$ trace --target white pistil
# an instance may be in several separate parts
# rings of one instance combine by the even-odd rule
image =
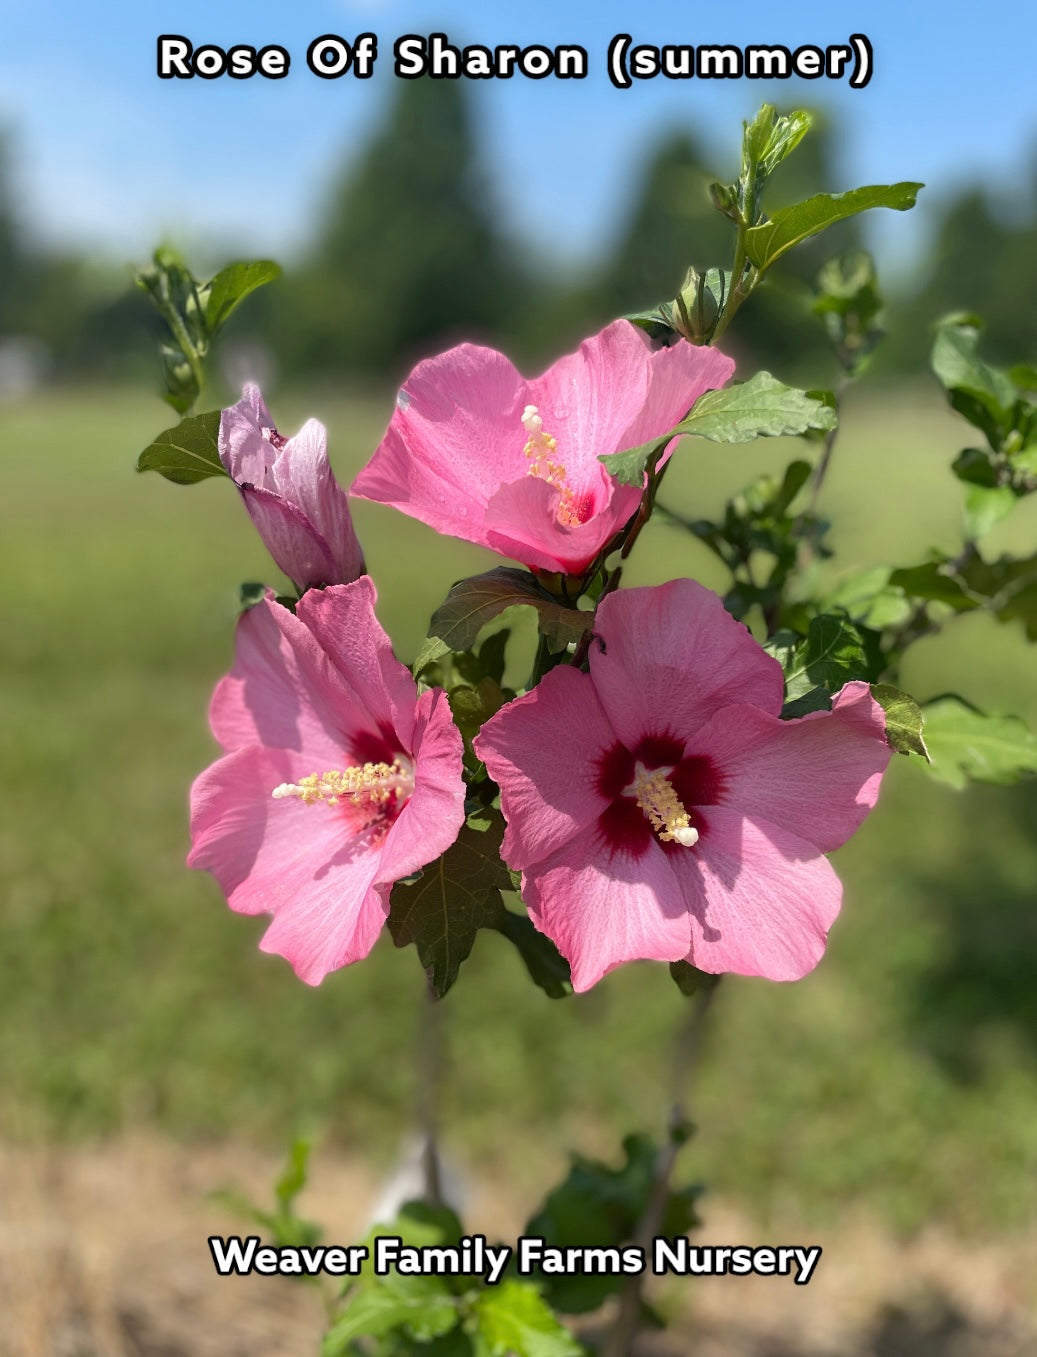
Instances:
[[[542,433],[543,421],[538,412],[538,408],[534,405],[527,405],[524,409],[521,420],[527,434],[532,439],[538,438]]]
[[[662,767],[649,772],[639,761],[635,767],[635,776],[633,781],[622,793],[635,798],[639,807],[651,824],[662,842],[673,842],[691,848],[698,842],[699,834],[696,828],[690,824],[690,817],[669,781],[669,776],[673,771],[673,767]]]

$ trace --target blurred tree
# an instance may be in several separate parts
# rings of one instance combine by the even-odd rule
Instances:
[[[1027,305],[1020,303],[1037,293],[1037,223],[1032,198],[1027,210],[1014,223],[997,214],[983,190],[970,187],[945,203],[925,259],[929,267],[920,269],[921,285],[895,310],[886,365],[892,370],[925,369],[932,338],[931,327],[938,318],[952,311],[975,311],[986,324],[985,352],[993,362],[1010,363],[1036,359],[1033,321]]]
[[[727,261],[731,252],[732,228],[711,205],[707,188],[716,175],[710,172],[696,140],[687,130],[666,134],[646,161],[638,196],[634,198],[613,254],[597,280],[593,293],[608,315],[612,316],[649,307],[676,294],[690,265],[702,269]]]
[[[27,261],[19,230],[14,207],[15,193],[11,175],[9,139],[0,128],[0,336],[14,334],[24,321],[25,298],[25,276]]]
[[[668,132],[645,158],[643,173],[632,191],[626,218],[609,258],[589,279],[550,307],[550,331],[568,344],[617,316],[648,308],[675,296],[689,267],[731,266],[734,243],[734,228],[711,204],[708,185],[719,177],[728,183],[736,177],[736,165],[717,173],[690,130]],[[832,364],[823,330],[810,310],[813,279],[824,260],[859,243],[858,225],[852,221],[827,231],[823,241],[807,242],[773,270],[766,285],[747,306],[723,344],[738,356],[788,379],[816,383],[830,374]],[[832,126],[819,114],[811,132],[772,178],[765,206],[770,212],[816,193],[839,191]]]
[[[301,273],[264,299],[276,325],[270,336],[289,371],[401,375],[418,355],[457,337],[498,339],[506,329],[518,290],[518,269],[495,225],[488,195],[479,170],[466,93],[459,81],[400,81],[385,125],[332,193],[329,213]]]

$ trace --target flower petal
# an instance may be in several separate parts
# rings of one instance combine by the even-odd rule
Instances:
[[[275,563],[301,591],[317,584],[336,582],[336,566],[329,544],[297,506],[273,491],[242,485],[240,493],[254,525]]]
[[[829,929],[840,909],[842,887],[833,869],[813,844],[765,820],[747,817],[730,807],[710,806],[696,814],[701,836],[694,848],[668,854],[668,861],[680,883],[691,914],[692,943],[686,959],[700,969],[713,973],[731,972],[783,981],[799,979],[813,969],[823,954]]]
[[[492,549],[535,568],[572,574],[579,574],[636,509],[639,499],[638,492],[629,487],[619,487],[600,496],[600,506],[593,509],[585,522],[569,526],[557,519],[560,489],[538,478],[527,476],[502,486],[491,498],[485,512],[481,541]]]
[[[693,580],[680,579],[658,587],[626,589],[605,598],[598,609],[594,631],[603,644],[591,643],[590,673],[605,712],[625,745],[633,750],[644,737],[670,733],[687,740],[720,708],[734,703],[747,703],[777,715],[781,708],[784,689],[781,665],[763,651],[746,628],[726,611],[720,598]]]
[[[610,854],[596,835],[589,834],[563,845],[549,858],[534,865],[523,876],[522,894],[536,927],[549,936],[571,965],[573,989],[581,993],[619,964],[636,959],[676,961],[686,956],[692,932],[687,907],[666,853],[654,845],[642,855]]]
[[[295,437],[289,439],[278,455],[272,470],[279,492],[293,505],[297,505],[327,547],[331,560],[330,572],[306,578],[302,585],[348,583],[358,578],[364,571],[363,555],[353,527],[347,496],[333,475],[327,455],[327,437],[325,427],[318,421],[310,418]],[[290,578],[299,582],[296,576],[289,572]]]
[[[550,671],[530,693],[509,703],[485,724],[474,742],[474,749],[500,787],[502,811],[508,823],[501,854],[512,870],[521,870],[551,854],[575,838],[584,837],[610,803],[598,788],[597,762],[617,741],[588,676],[564,665]]]
[[[757,708],[740,705],[720,710],[695,737],[695,751],[708,755],[723,774],[722,802],[750,816],[766,819],[805,839],[827,854],[842,845],[858,828],[877,801],[881,779],[892,753],[885,736],[885,715],[865,682],[850,682],[836,695],[830,712],[816,712],[795,720],[783,721]]]
[[[461,774],[463,744],[460,733],[453,721],[446,693],[441,688],[423,692],[417,703],[412,741],[415,790],[382,843],[378,882],[391,883],[431,863],[454,842],[465,820],[465,786]]]
[[[370,719],[302,620],[268,597],[243,614],[237,625],[234,664],[231,672],[218,683],[210,707],[210,724],[215,737],[226,751],[252,744],[306,751],[308,757],[327,768],[338,767],[353,730],[370,730]]]
[[[385,437],[351,487],[351,495],[389,504],[445,533],[481,544],[482,511],[497,487],[523,474],[525,434],[520,417],[528,400],[526,382],[504,355],[492,349],[465,343],[419,364],[404,384]]]
[[[558,440],[557,459],[563,465],[576,484],[588,468],[596,471],[598,455],[621,450],[624,433],[637,422],[647,399],[651,381],[652,349],[645,333],[626,320],[616,320],[598,334],[581,342],[578,352],[561,357],[543,375],[529,382],[529,402],[538,407],[546,433]],[[659,433],[667,431],[665,421]]]
[[[218,449],[221,460],[229,476],[238,486],[247,483],[259,488],[275,490],[272,469],[276,456],[276,447],[262,434],[264,429],[274,432],[275,426],[263,400],[259,387],[250,383],[244,387],[241,401],[222,411],[218,439]]]
[[[272,913],[275,917],[260,946],[288,958],[302,980],[316,985],[328,971],[365,956],[373,945],[388,909],[372,887],[379,869],[380,852],[353,831],[337,807],[272,799],[273,787],[304,775],[306,765],[297,753],[252,747],[238,750],[217,761],[196,779],[191,792],[192,848],[187,865],[211,871],[223,889],[231,908],[243,914]]]
[[[296,616],[310,631],[317,645],[330,659],[357,709],[368,714],[368,724],[388,722],[395,732],[404,751],[412,753],[417,695],[416,684],[410,672],[393,654],[390,640],[378,621],[374,611],[377,594],[369,576],[363,576],[351,584],[307,592],[297,605]]]
[[[634,447],[659,437],[683,419],[704,391],[720,388],[734,373],[735,361],[717,349],[680,342],[669,347],[653,351],[651,355],[651,380],[645,404],[633,422],[624,432],[616,450]]]

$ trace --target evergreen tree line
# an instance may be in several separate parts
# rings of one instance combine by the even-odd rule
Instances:
[[[231,333],[267,344],[284,379],[398,380],[420,356],[464,337],[495,344],[532,370],[614,317],[674,297],[690,262],[701,268],[730,262],[731,228],[710,205],[707,184],[735,168],[712,165],[690,128],[663,135],[628,181],[634,186],[613,246],[602,263],[561,284],[550,267],[502,230],[492,208],[466,91],[460,82],[400,81],[386,119],[356,164],[334,179],[323,218],[308,249],[282,281],[256,295],[229,328]],[[945,203],[935,223],[927,268],[909,294],[888,298],[890,339],[880,360],[893,373],[922,368],[931,322],[950,309],[976,309],[988,322],[990,356],[1014,361],[1025,355],[1033,334],[1021,300],[1037,293],[1037,212],[1032,202],[1010,222],[997,215],[982,192],[972,189]],[[155,326],[144,299],[130,289],[114,290],[96,265],[35,250],[18,213],[0,142],[0,340],[17,335],[37,341],[55,376],[122,375],[147,352]],[[747,307],[731,342],[741,353],[788,379],[823,377],[827,354],[821,327],[810,311],[811,281],[826,257],[861,244],[856,220],[795,252]],[[831,130],[821,123],[774,178],[770,208],[842,186]]]

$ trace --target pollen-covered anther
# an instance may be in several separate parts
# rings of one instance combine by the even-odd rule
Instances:
[[[624,790],[624,794],[636,798],[639,809],[643,812],[662,842],[673,842],[692,848],[700,838],[697,829],[690,824],[690,818],[668,778],[673,768],[658,768],[649,773],[642,763],[637,763],[634,781]]]
[[[578,502],[576,495],[567,482],[567,474],[565,466],[554,458],[558,441],[552,436],[543,432],[543,420],[536,406],[527,404],[520,419],[528,436],[524,449],[524,455],[532,461],[526,473],[560,489],[560,496],[557,511],[557,520],[565,526],[577,526],[586,519],[585,506]]]
[[[296,798],[308,805],[320,801],[334,806],[344,799],[355,805],[384,806],[406,799],[413,790],[413,774],[398,759],[392,763],[368,763],[343,769],[311,774],[301,779],[299,783],[283,783],[272,790],[273,799]]]

